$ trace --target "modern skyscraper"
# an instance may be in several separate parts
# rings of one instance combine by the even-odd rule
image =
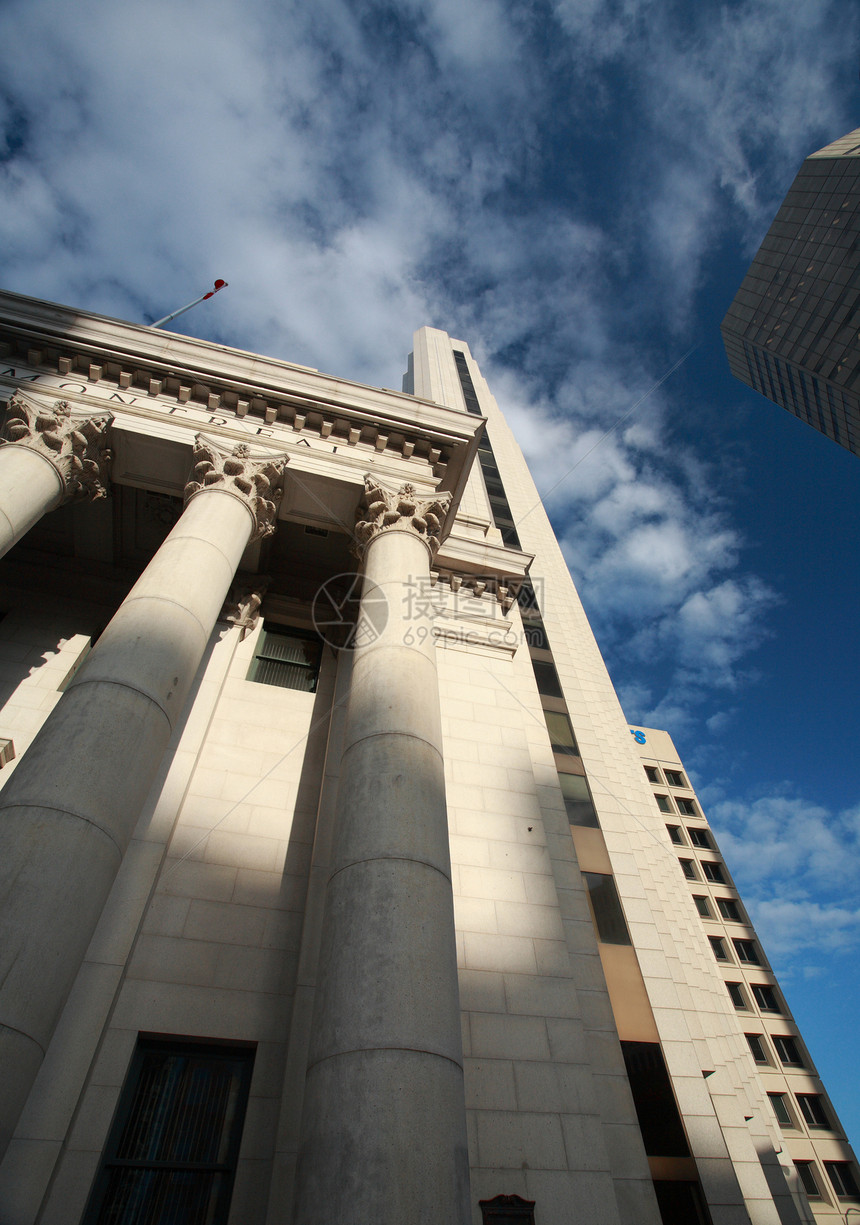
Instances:
[[[860,128],[806,158],[723,321],[722,332],[732,374],[855,454],[860,453],[860,350],[856,314],[860,299]]]
[[[404,392],[370,388],[279,361],[8,294],[0,296],[0,386],[9,403],[0,453],[0,545],[5,615],[0,623],[0,1138],[0,1218],[4,1225],[165,1225],[288,1225],[384,1225],[532,1221],[537,1225],[735,1225],[835,1221],[857,1199],[857,1168],[727,876],[667,735],[628,727],[526,464],[466,345],[430,327],[416,333]]]

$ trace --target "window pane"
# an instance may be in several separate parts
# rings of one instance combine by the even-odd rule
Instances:
[[[648,780],[652,783],[660,783],[659,773],[656,767],[646,766],[644,767]]]
[[[563,696],[556,670],[552,663],[532,660],[532,664],[540,693],[547,696],[561,697]]]
[[[851,1163],[836,1161],[825,1161],[824,1164],[829,1178],[838,1197],[856,1199],[860,1196]]]
[[[795,1066],[803,1066],[799,1050],[794,1039],[788,1036],[773,1036],[772,1039],[782,1063]]]
[[[693,862],[687,859],[680,859],[679,862],[685,877],[692,880],[697,879]]]
[[[721,915],[724,919],[738,922],[742,921],[740,912],[738,907],[733,899],[717,898],[717,904]]]
[[[693,845],[702,848],[711,849],[711,843],[706,831],[700,829],[688,828],[687,832]]]
[[[781,1093],[769,1093],[768,1096],[774,1111],[775,1116],[781,1125],[790,1127],[792,1123],[791,1117],[785,1103],[785,1095]]]
[[[824,1110],[818,1095],[808,1094],[796,1094],[797,1100],[804,1118],[808,1125],[813,1128],[830,1128],[830,1123],[828,1117]]]
[[[745,1010],[747,1006],[746,1000],[740,983],[734,982],[727,982],[726,986],[734,1007],[739,1010]]]
[[[733,943],[737,953],[739,961],[748,964],[761,965],[760,959],[754,942],[749,940],[734,938]]]
[[[321,657],[321,644],[319,640],[287,631],[265,628],[260,635],[255,656],[248,674],[249,681],[310,692],[315,691]]]
[[[673,811],[668,796],[660,794],[655,794],[656,801],[660,810],[665,813],[670,813]]]
[[[666,769],[664,772],[667,780],[670,785],[678,787],[682,787],[686,785],[683,775],[679,772]]]
[[[668,825],[666,826],[671,842],[677,845],[683,845],[683,839],[680,832],[680,828],[675,825]]]
[[[544,715],[549,733],[553,752],[568,755],[578,755],[578,751],[570,722],[566,715],[558,712],[544,711]]]
[[[681,797],[676,797],[676,801],[680,810],[683,815],[692,816],[698,816],[694,802],[688,799]]]
[[[821,1198],[821,1193],[816,1181],[814,1173],[813,1163],[809,1161],[796,1161],[795,1165],[802,1187],[809,1198]]]
[[[599,828],[599,824],[585,777],[579,775],[559,773],[559,780],[570,824],[594,828]]]
[[[694,901],[698,912],[702,917],[711,918],[711,913],[707,897],[702,896],[695,896]]]
[[[728,956],[723,939],[715,936],[708,937],[713,952],[716,959],[720,961],[728,961]]]
[[[630,944],[630,938],[613,878],[609,875],[587,872],[582,873],[587,888],[595,925],[599,940],[605,943],[626,945]]]
[[[689,1151],[682,1123],[659,1044],[646,1042],[622,1041],[621,1046],[646,1153],[650,1156],[689,1156]]]
[[[164,1225],[178,1221],[185,1225],[222,1225],[226,1222],[253,1062],[253,1050],[149,1039],[139,1041],[84,1219],[85,1225]]]
[[[712,882],[724,884],[725,883],[722,871],[719,864],[711,861],[702,861],[702,867],[705,877]]]
[[[761,984],[753,984],[752,989],[754,997],[758,1006],[762,1011],[773,1012],[778,1012],[780,1011],[776,996],[773,990],[770,986]]]
[[[761,1035],[748,1033],[745,1035],[752,1055],[756,1063],[765,1064],[769,1062],[767,1058]]]

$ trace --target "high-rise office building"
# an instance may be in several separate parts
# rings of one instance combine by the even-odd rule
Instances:
[[[860,351],[856,315],[860,299],[860,128],[806,158],[723,321],[722,332],[732,374],[855,454],[860,453]]]
[[[835,1221],[858,1199],[856,1165],[726,871],[667,735],[628,726],[525,462],[466,345],[428,327],[416,333],[403,392],[371,388],[263,357],[9,294],[0,295],[0,387],[8,403],[0,459],[0,690],[0,1141],[0,1219],[4,1225],[226,1225],[384,1225],[532,1221],[537,1225],[735,1225]]]

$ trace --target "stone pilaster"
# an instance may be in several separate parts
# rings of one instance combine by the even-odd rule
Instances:
[[[312,1040],[308,1065],[298,1172],[295,1221],[300,1225],[337,1221],[341,1225],[440,1225],[462,1225],[470,1219],[460,1017],[437,672],[429,602],[415,594],[428,589],[430,557],[439,543],[446,498],[418,499],[410,485],[393,492],[368,477],[356,533],[365,573],[363,601],[372,597],[375,607],[367,622],[378,627],[380,592],[388,602],[388,619],[378,633],[364,635],[355,650],[345,726],[333,844],[326,895]]]
[[[271,529],[287,459],[253,459],[238,455],[242,473],[229,471],[229,455],[214,480],[195,482],[182,515],[103,633],[0,793],[0,1084],[0,1154],[5,1150],[105,903],[141,809],[177,723],[244,550],[253,536]]]
[[[17,391],[10,399],[0,434],[0,556],[17,542],[41,516],[69,500],[97,499],[107,495],[110,453],[107,446],[109,428],[113,420],[110,414],[85,417],[74,415],[68,403],[61,400],[48,404],[29,399]]]

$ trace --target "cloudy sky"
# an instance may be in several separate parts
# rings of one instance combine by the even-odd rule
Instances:
[[[148,323],[225,278],[230,288],[177,323],[181,330],[371,383],[399,387],[413,329],[427,322],[469,341],[530,460],[631,721],[669,728],[693,777],[844,1121],[860,1141],[856,1026],[860,940],[860,789],[856,703],[860,461],[729,378],[717,326],[803,157],[860,124],[856,3],[847,0],[468,0],[313,0],[169,0],[5,0],[0,10],[0,282],[6,289]]]

